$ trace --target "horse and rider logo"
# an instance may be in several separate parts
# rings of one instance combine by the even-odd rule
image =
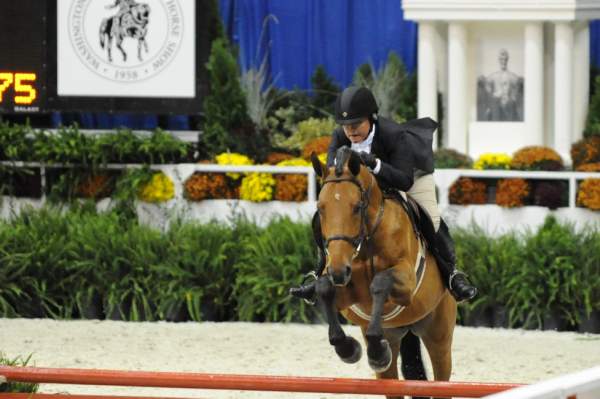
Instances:
[[[150,16],[150,6],[145,3],[138,3],[134,0],[115,0],[115,3],[106,7],[108,9],[119,7],[119,11],[116,15],[104,19],[101,24],[100,29],[100,44],[103,49],[106,47],[109,62],[112,62],[112,40],[114,39],[116,43],[116,47],[121,51],[124,61],[127,61],[127,54],[122,45],[124,39],[128,37],[137,40],[138,46],[138,60],[143,62],[142,55],[142,45],[148,54],[148,45],[146,39]]]
[[[89,69],[106,79],[118,82],[128,83],[142,81],[157,75],[167,67],[176,56],[184,37],[184,18],[180,0],[72,0],[68,16],[68,25],[69,39],[80,61]]]

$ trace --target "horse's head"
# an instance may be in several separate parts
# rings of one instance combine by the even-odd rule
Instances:
[[[144,24],[148,22],[150,13],[150,5],[143,3],[139,3],[132,7],[131,6],[130,12],[132,16],[136,23],[140,24]]]
[[[376,186],[376,181],[374,177],[362,163],[357,153],[345,146],[337,150],[335,167],[327,168],[318,159],[314,153],[311,158],[315,171],[322,181],[322,186],[317,205],[327,260],[326,272],[334,285],[346,285],[350,280],[352,271],[351,266],[353,260],[359,253],[364,240],[368,238],[369,232],[368,211],[372,191]]]

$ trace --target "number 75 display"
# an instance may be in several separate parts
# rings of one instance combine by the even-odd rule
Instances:
[[[28,105],[33,103],[37,97],[37,90],[30,84],[35,82],[37,77],[36,73],[22,73],[0,72],[0,104],[4,101],[3,95],[10,86],[14,84],[14,103],[17,104]]]

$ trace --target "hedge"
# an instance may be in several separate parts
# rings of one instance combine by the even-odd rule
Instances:
[[[241,218],[227,224],[174,221],[166,233],[121,217],[116,213],[97,213],[84,207],[61,211],[48,207],[40,210],[27,210],[9,221],[0,221],[0,317],[102,318],[132,320],[192,320],[297,321],[310,322],[318,319],[315,309],[288,295],[289,287],[300,283],[304,274],[313,268],[316,256],[309,225],[280,218],[263,228]],[[591,229],[579,231],[550,217],[539,230],[490,238],[476,227],[466,230],[454,230],[459,268],[465,271],[480,291],[476,299],[459,307],[462,324],[476,324],[475,315],[506,312],[505,326],[537,328],[547,326],[549,317],[556,316],[563,321],[562,329],[576,329],[583,319],[600,310],[600,231]]]

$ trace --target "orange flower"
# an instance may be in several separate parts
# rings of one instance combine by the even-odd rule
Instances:
[[[600,162],[596,162],[592,163],[587,163],[579,165],[576,169],[577,171],[586,172],[600,172]]]
[[[196,172],[187,179],[184,185],[185,187],[185,197],[191,201],[200,201],[206,199],[234,199],[239,197],[239,188],[233,186],[227,177],[224,173],[210,173]]]
[[[290,154],[281,152],[273,152],[268,154],[266,159],[266,163],[270,165],[275,165],[283,161],[294,158],[294,156]]]
[[[577,169],[580,165],[590,163],[600,162],[600,136],[592,136],[581,140],[573,144],[571,148],[571,156],[573,160],[573,166]]]
[[[530,195],[530,187],[528,181],[518,178],[520,179],[502,179],[498,181],[496,192],[496,204],[505,207],[516,207],[523,206],[525,199]]]
[[[511,169],[526,170],[560,170],[564,169],[563,161],[559,154],[554,150],[548,147],[538,146],[529,146],[518,150],[514,155],[511,164]]]
[[[114,182],[108,174],[100,174],[98,175],[88,175],[81,181],[79,183],[75,191],[76,195],[85,198],[93,198],[93,199],[106,197],[110,196],[113,189],[113,184]]]
[[[329,146],[331,142],[331,138],[329,135],[324,137],[320,137],[312,140],[306,144],[303,150],[302,157],[306,159],[310,159],[311,153],[314,152],[317,154],[327,153]]]
[[[485,182],[479,180],[468,178],[460,178],[454,182],[450,188],[449,195],[449,202],[452,204],[466,205],[473,204],[485,204],[487,201],[486,186]]]
[[[296,174],[279,174],[275,176],[276,182],[276,187],[274,197],[275,200],[286,201],[306,201],[307,195],[307,187],[308,183],[307,176]]]
[[[596,179],[590,178],[591,179],[586,179],[580,184],[578,192],[577,200],[577,204],[588,208],[594,210],[600,210],[600,179]]]

